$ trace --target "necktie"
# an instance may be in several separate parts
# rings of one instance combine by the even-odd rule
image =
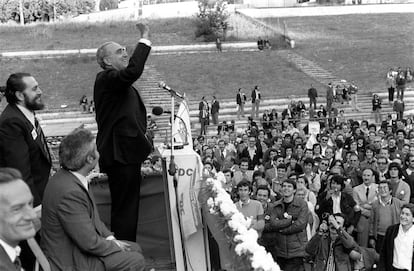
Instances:
[[[369,190],[369,187],[367,187],[366,190],[366,197],[368,201]]]
[[[19,270],[20,271],[22,268],[21,262],[19,256],[16,256],[16,257],[13,263],[16,268],[16,270]]]
[[[37,135],[40,137],[41,144],[44,152],[48,157],[49,153],[46,140],[41,127],[36,117],[35,120],[35,126]]]
[[[224,157],[224,152],[221,152],[221,159],[224,160],[225,156]]]

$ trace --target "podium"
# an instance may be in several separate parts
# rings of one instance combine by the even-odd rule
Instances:
[[[211,270],[205,228],[202,224],[201,215],[201,210],[198,204],[199,183],[201,179],[201,166],[199,156],[190,148],[185,148],[178,150],[174,150],[174,159],[177,166],[177,185],[178,205],[172,176],[168,175],[166,168],[170,161],[170,150],[160,150],[163,160],[163,174],[145,176],[142,180],[140,198],[140,207],[137,234],[137,241],[141,246],[148,266],[164,270],[190,271]],[[106,180],[91,181],[91,187],[101,219],[110,230],[110,222],[111,202],[109,186]],[[178,216],[180,212],[181,222]]]
[[[169,203],[176,266],[176,270],[186,270],[190,271],[207,270],[211,270],[208,249],[208,245],[206,228],[203,225],[201,209],[198,200],[198,196],[200,189],[200,184],[202,169],[201,159],[195,151],[189,146],[185,146],[181,149],[175,149],[173,153],[176,166],[177,187],[175,189],[173,176],[167,175],[167,180]],[[161,149],[159,150],[167,166],[170,162],[171,154],[171,149]]]

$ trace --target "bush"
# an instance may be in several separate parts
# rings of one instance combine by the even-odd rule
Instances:
[[[54,17],[54,7],[56,11],[56,17],[67,16],[76,16],[80,14],[89,13],[94,11],[95,4],[95,0],[27,0],[23,0],[23,14],[25,23],[40,21],[48,21]],[[18,22],[20,21],[19,4],[19,0],[0,0],[0,22],[6,22],[12,20]]]
[[[196,29],[195,34],[196,38],[203,36],[205,41],[215,41],[218,36],[221,40],[225,40],[226,35],[226,31],[228,27],[228,23],[227,21],[229,17],[228,13],[226,11],[226,3],[222,0],[213,1],[211,0],[199,0],[199,12],[196,19]]]
[[[99,10],[104,11],[104,10],[117,9],[118,7],[118,0],[101,0],[99,6]]]

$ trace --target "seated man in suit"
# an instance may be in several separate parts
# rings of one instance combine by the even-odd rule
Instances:
[[[36,231],[33,223],[36,216],[36,214],[33,208],[33,198],[29,186],[22,180],[22,176],[18,170],[10,168],[0,168],[0,270],[15,271],[21,271],[21,262],[19,258],[20,248],[18,245],[20,241],[34,237]]]
[[[143,270],[145,266],[144,258],[139,247],[136,243],[120,241],[108,230],[101,220],[92,194],[89,190],[87,176],[90,171],[94,169],[99,159],[94,137],[89,130],[82,129],[76,129],[62,140],[59,150],[60,163],[62,168],[50,179],[45,191],[42,207],[42,219],[41,246],[51,265],[52,270]]]

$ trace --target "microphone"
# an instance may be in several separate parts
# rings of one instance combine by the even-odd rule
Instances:
[[[152,114],[158,116],[162,115],[164,113],[169,113],[167,114],[171,113],[171,111],[167,111],[163,109],[163,108],[159,106],[156,106],[152,108]]]
[[[158,85],[159,87],[164,89],[168,91],[170,94],[182,99],[186,98],[185,97],[185,95],[181,94],[174,90],[170,87],[168,85],[167,86],[165,82],[161,81],[160,81]]]

